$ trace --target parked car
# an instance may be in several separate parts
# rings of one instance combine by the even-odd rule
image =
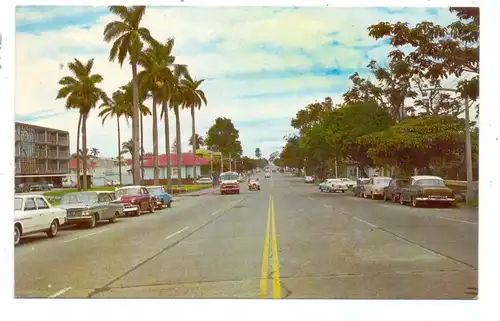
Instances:
[[[356,185],[356,181],[349,178],[338,178],[346,184],[348,188],[352,188]]]
[[[196,184],[212,184],[213,180],[211,178],[207,177],[201,177],[196,180]]]
[[[250,178],[248,181],[248,187],[249,191],[260,191],[260,183],[258,178]]]
[[[225,172],[220,175],[220,191],[221,195],[232,193],[230,194],[239,194],[240,192],[239,177],[238,173],[232,172]]]
[[[30,191],[41,191],[50,190],[54,188],[53,184],[46,181],[39,181],[41,182],[32,183],[30,186]]]
[[[401,193],[401,189],[408,186],[410,180],[406,179],[392,179],[389,183],[389,185],[383,188],[383,197],[384,201],[391,200],[394,202],[398,202]]]
[[[44,196],[40,195],[16,195],[14,199],[14,244],[17,245],[23,236],[36,233],[46,233],[48,237],[53,237],[57,236],[60,226],[66,223],[67,216],[65,210],[51,206]]]
[[[118,199],[123,203],[124,209],[123,211],[126,216],[132,214],[136,216],[140,215],[142,211],[149,211],[149,213],[153,213],[157,206],[157,200],[155,196],[151,195],[148,191],[146,187],[142,186],[128,186],[116,189],[115,193]]]
[[[384,187],[388,186],[388,185],[392,178],[388,177],[374,177],[370,179],[369,183],[364,186],[364,190],[363,195],[364,198],[369,198],[369,197],[373,199],[381,198],[383,195]]]
[[[411,203],[414,208],[424,204],[438,204],[446,206],[451,206],[455,201],[455,196],[452,190],[447,187],[443,179],[437,176],[412,176],[410,179],[409,186],[401,189],[401,196],[399,200],[400,204],[403,205],[407,202]]]
[[[313,184],[315,180],[316,179],[312,176],[305,176],[304,181],[306,183],[308,183]]]
[[[326,180],[319,184],[318,187],[321,193],[322,192],[327,192],[329,190],[329,186],[330,186],[333,179],[326,179]]]
[[[65,194],[61,199],[59,207],[67,211],[67,224],[85,225],[89,228],[94,228],[98,221],[107,221],[111,223],[115,223],[118,217],[122,215],[124,209],[122,204],[114,201],[108,191],[89,191],[85,192],[77,192]]]
[[[109,181],[108,181],[104,184],[107,186],[120,186],[120,182],[116,180],[111,180]]]
[[[147,189],[150,194],[155,196],[157,201],[157,207],[158,209],[162,209],[165,204],[168,208],[170,208],[173,201],[173,196],[167,192],[166,188],[163,186],[151,186],[147,187]]]
[[[331,180],[328,187],[328,192],[334,192],[332,193],[340,192],[344,193],[348,190],[348,186],[345,182],[340,179],[331,179]]]
[[[365,185],[369,183],[371,179],[367,178],[361,178],[356,181],[356,184],[353,188],[353,195],[356,197],[363,197],[365,189]]]

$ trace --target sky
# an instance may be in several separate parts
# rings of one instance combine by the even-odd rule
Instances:
[[[417,23],[421,21],[431,21],[445,26],[456,19],[446,8],[409,8],[241,7],[148,7],[142,22],[157,40],[164,41],[169,37],[175,37],[174,53],[177,63],[187,64],[192,77],[205,80],[202,86],[209,103],[196,113],[196,132],[203,137],[218,116],[230,118],[239,132],[244,154],[253,158],[255,148],[260,148],[265,158],[285,144],[283,137],[292,131],[290,122],[297,112],[308,104],[330,96],[335,103],[342,103],[341,97],[350,85],[349,76],[356,71],[368,78],[366,66],[371,59],[384,63],[391,48],[386,41],[368,38],[367,27],[380,21]],[[131,79],[131,65],[109,62],[108,57],[111,45],[103,41],[103,31],[106,23],[118,19],[105,7],[65,6],[24,6],[16,8],[16,21],[15,120],[70,131],[72,151],[76,145],[77,112],[65,110],[64,101],[55,99],[58,89],[58,80],[69,73],[64,66],[75,58],[82,60],[95,58],[93,72],[103,75],[102,87],[109,95]],[[98,116],[98,110],[92,110],[87,123],[88,148],[98,148],[102,156],[115,157],[118,150],[116,120],[107,121],[104,126]],[[191,135],[190,113],[186,110],[181,113],[182,151],[189,151],[188,141]],[[144,119],[145,152],[152,152],[152,117]],[[131,138],[131,125],[121,120],[121,140],[125,141]],[[159,151],[165,153],[163,120],[159,124]],[[170,113],[170,135],[172,142],[175,135],[174,114]],[[145,103],[151,108],[151,101]]]

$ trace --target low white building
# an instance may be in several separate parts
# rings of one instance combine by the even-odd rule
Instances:
[[[192,166],[196,164],[196,172],[197,176],[201,174],[202,166],[210,165],[207,159],[200,157],[193,158],[192,153],[182,153],[181,164],[181,170],[180,177],[183,179],[189,178],[193,178],[194,175]],[[143,164],[144,172],[144,179],[153,179],[154,177],[153,160],[152,155],[144,155],[144,160]],[[158,156],[159,176],[160,179],[167,179],[167,173],[166,162],[167,158],[166,154],[162,154]],[[171,163],[171,178],[176,180],[179,176],[178,174],[177,163],[177,158],[176,154],[172,153],[169,155]]]

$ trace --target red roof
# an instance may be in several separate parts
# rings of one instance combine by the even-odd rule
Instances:
[[[76,169],[77,167],[77,159],[73,158],[74,159],[70,159],[70,169]],[[88,160],[87,161],[87,168],[92,169],[96,168],[96,164],[95,163]],[[82,170],[83,166],[83,162],[80,161],[80,167]]]
[[[187,166],[193,166],[194,162],[193,153],[182,153],[181,164]],[[144,162],[143,167],[153,167],[153,160],[152,156],[148,157],[144,154]],[[158,165],[161,167],[166,167],[166,154],[161,154],[158,158]],[[205,165],[209,164],[209,160],[205,159],[201,157],[196,157],[196,165]],[[173,153],[169,154],[172,167],[177,165],[177,158],[176,154]]]

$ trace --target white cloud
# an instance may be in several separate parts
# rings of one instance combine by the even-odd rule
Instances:
[[[329,95],[340,101],[341,88],[349,87],[348,75],[334,76],[313,76],[309,74],[280,78],[277,71],[290,69],[306,71],[318,66],[347,69],[363,68],[368,62],[364,57],[365,52],[348,47],[352,45],[371,46],[377,42],[368,38],[366,28],[371,24],[384,20],[416,22],[434,17],[416,9],[392,15],[369,9],[312,8],[295,10],[232,7],[234,8],[149,8],[144,19],[144,26],[150,29],[154,37],[161,40],[174,36],[176,40],[174,52],[180,63],[187,63],[195,78],[209,78],[203,86],[210,104],[197,113],[197,131],[203,136],[216,117],[228,117],[236,122],[291,117],[306,104]],[[117,63],[108,63],[109,44],[103,42],[104,24],[116,19],[112,14],[105,14],[88,28],[69,26],[51,30],[37,29],[37,34],[21,32],[16,33],[16,114],[26,116],[43,111],[64,111],[64,101],[55,100],[58,88],[57,81],[69,71],[59,67],[76,58],[84,60],[95,57],[94,72],[104,75],[102,87],[109,94],[131,79],[130,65],[125,64],[122,69]],[[255,147],[260,147],[265,155],[282,145],[283,132],[290,131],[289,121],[271,128],[239,128],[245,154],[252,155]],[[93,111],[88,121],[88,146],[99,148],[103,155],[116,156],[116,121],[111,120],[103,127],[97,116],[97,111]],[[70,12],[61,6],[37,11],[24,7],[16,13],[16,18],[23,22],[55,22],[59,17],[84,15],[87,9],[94,14],[104,8],[76,7]],[[76,128],[78,116],[75,112],[34,121],[35,124],[63,129],[70,131],[73,150],[76,142]],[[190,136],[190,113],[184,110],[181,115],[183,150],[188,150],[187,142]],[[150,116],[144,120],[145,148],[150,152],[152,126]],[[370,50],[369,55],[382,59],[386,55],[388,46]],[[245,73],[257,74],[266,71],[276,71],[274,77],[260,77],[242,78]],[[132,132],[122,120],[122,141],[129,139]],[[236,99],[237,96],[272,94],[259,99]],[[163,126],[162,122],[159,126],[160,140],[160,151],[164,151]],[[279,46],[276,50],[254,50],[263,44]],[[170,118],[171,140],[175,135],[175,123],[173,113]],[[279,93],[301,91],[301,95],[282,98]],[[341,42],[344,46],[333,47],[324,45],[334,40]],[[441,12],[439,18],[447,23],[451,15]],[[258,142],[276,136],[275,141]],[[229,73],[236,77],[224,79]],[[304,94],[303,90],[317,89]],[[214,47],[207,52],[207,45]]]

